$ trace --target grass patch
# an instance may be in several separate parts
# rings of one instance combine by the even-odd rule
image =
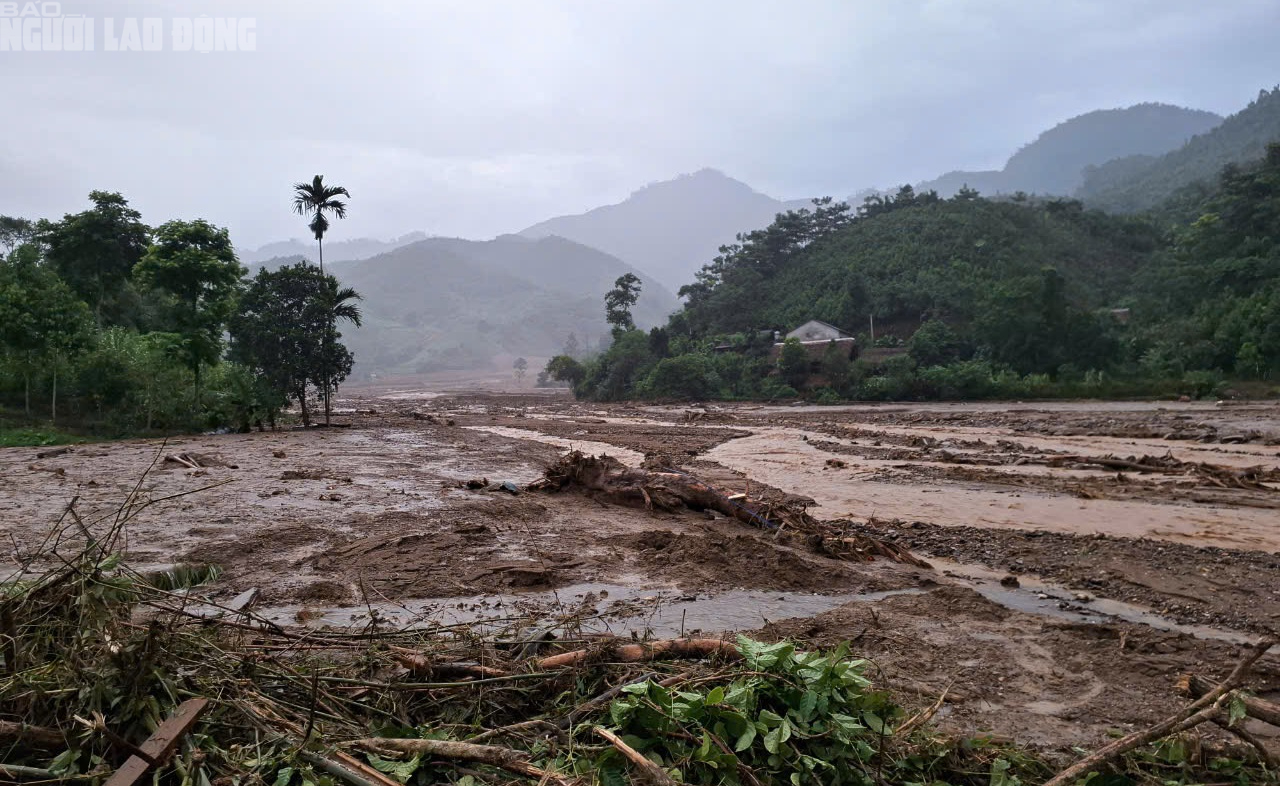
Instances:
[[[68,444],[77,444],[86,441],[84,437],[49,427],[0,427],[0,447],[49,446]]]

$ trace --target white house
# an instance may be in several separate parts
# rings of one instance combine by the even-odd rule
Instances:
[[[803,342],[840,340],[854,338],[851,335],[830,324],[817,320],[810,320],[786,334],[786,339],[795,338]]]

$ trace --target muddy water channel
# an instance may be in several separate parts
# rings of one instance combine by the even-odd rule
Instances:
[[[767,484],[816,500],[815,514],[828,518],[866,518],[916,520],[945,525],[949,524],[1166,539],[1203,545],[1280,551],[1280,510],[1245,507],[1084,498],[1071,494],[1047,493],[1033,487],[1011,488],[1002,484],[1004,474],[1062,478],[1079,471],[1020,465],[994,467],[985,471],[987,478],[965,482],[944,482],[918,477],[918,470],[937,465],[929,461],[861,458],[846,451],[836,453],[813,444],[838,439],[794,428],[760,427],[749,437],[732,440],[710,450],[704,457]],[[1269,457],[1262,449],[1226,454],[1195,451],[1199,458],[1252,466],[1280,467],[1273,447]],[[1117,453],[1127,446],[1114,440],[1092,441],[1082,438],[1070,446],[1076,452],[1100,456]],[[1010,440],[1012,435],[972,430],[963,439]],[[1156,451],[1160,446],[1131,444],[1123,455],[1140,455]],[[1107,480],[1117,473],[1085,471],[1087,475]],[[949,434],[931,431],[922,434],[945,442]],[[830,460],[842,462],[845,466],[832,467]],[[845,444],[856,448],[857,442],[845,440]]]

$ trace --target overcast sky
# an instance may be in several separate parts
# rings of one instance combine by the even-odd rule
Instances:
[[[953,169],[998,168],[1013,151],[1055,123],[1090,110],[1156,100],[1229,114],[1280,81],[1280,3],[1275,0],[771,0],[592,0],[553,2],[474,0],[207,0],[66,0],[61,11],[95,16],[99,52],[0,52],[5,109],[0,137],[0,214],[54,217],[84,208],[90,189],[120,190],[154,225],[171,218],[203,217],[228,227],[242,248],[306,234],[304,222],[289,213],[290,185],[318,173],[351,189],[351,213],[327,237],[389,237],[413,230],[480,238],[518,229],[545,218],[620,200],[639,186],[709,165],[776,197],[846,196],[861,188],[919,181]],[[120,36],[129,18],[162,17],[168,50],[174,17],[204,15],[255,19],[256,52],[101,52],[108,16]]]

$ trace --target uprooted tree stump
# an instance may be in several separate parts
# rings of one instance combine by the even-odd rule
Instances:
[[[832,524],[815,519],[806,512],[804,503],[795,501],[773,502],[740,494],[730,495],[682,471],[672,468],[664,470],[631,469],[609,456],[588,456],[576,450],[565,455],[545,471],[544,477],[529,485],[527,490],[548,492],[579,491],[607,503],[670,512],[685,510],[718,512],[747,524],[766,529],[786,529],[801,536],[813,551],[848,561],[870,561],[878,557],[923,568],[932,566],[900,547],[868,536],[847,533]]]

